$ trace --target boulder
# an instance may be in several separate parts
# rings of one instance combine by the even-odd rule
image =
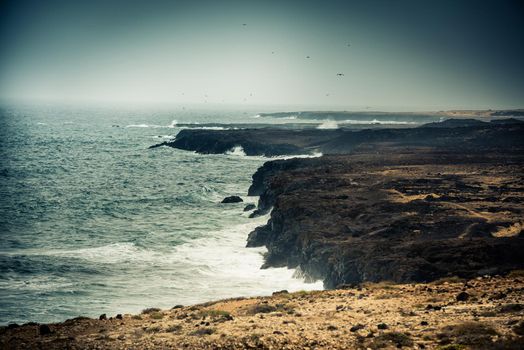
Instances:
[[[43,336],[46,335],[51,334],[52,332],[49,326],[45,324],[43,324],[39,326],[39,334]]]
[[[250,211],[256,208],[256,205],[254,204],[249,204],[244,208],[244,212]]]
[[[241,197],[237,196],[230,196],[225,198],[220,202],[226,204],[232,203],[236,203],[243,202],[243,199]]]

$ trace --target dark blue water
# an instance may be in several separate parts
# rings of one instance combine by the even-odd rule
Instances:
[[[243,209],[246,203],[225,205],[219,203],[224,196],[241,195],[249,203],[258,199],[245,197],[253,172],[267,160],[261,157],[244,157],[239,151],[224,155],[202,155],[164,147],[150,150],[149,146],[174,136],[180,129],[172,122],[227,123],[256,121],[249,112],[237,111],[134,110],[13,106],[3,106],[0,110],[0,323],[32,321],[51,322],[82,315],[95,316],[100,314],[135,313],[146,307],[169,307],[227,297],[270,294],[274,290],[320,289],[322,284],[306,284],[294,278],[292,270],[280,269],[260,270],[263,249],[244,249],[247,234],[255,227],[264,223],[268,218],[248,219]]]

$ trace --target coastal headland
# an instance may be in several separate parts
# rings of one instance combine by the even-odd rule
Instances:
[[[240,146],[247,155],[282,155],[324,153],[322,157],[267,161],[254,175],[248,195],[260,197],[251,217],[271,213],[267,224],[256,229],[247,236],[247,247],[265,246],[268,250],[263,268],[288,266],[296,269],[307,279],[324,281],[325,291],[289,293],[283,290],[267,297],[238,298],[191,306],[176,305],[172,310],[147,309],[140,315],[101,315],[99,319],[82,317],[51,325],[30,324],[5,326],[0,331],[0,347],[8,349],[42,348],[51,349],[145,349],[149,348],[234,349],[344,349],[361,348],[518,349],[523,347],[524,243],[524,125],[517,120],[483,122],[467,119],[459,119],[410,128],[350,130],[282,129],[182,130],[175,139],[155,146],[166,146],[203,153],[223,153]]]

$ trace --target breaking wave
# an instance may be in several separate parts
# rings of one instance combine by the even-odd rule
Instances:
[[[242,156],[246,156],[246,154],[242,146],[235,146],[230,150],[225,153],[227,155]]]
[[[338,129],[339,127],[337,122],[332,120],[327,120],[321,124],[317,126],[317,129]]]
[[[172,120],[172,122],[168,125],[148,124],[144,123],[138,124],[132,124],[126,125],[126,128],[176,128],[177,126],[177,120]]]
[[[337,123],[344,124],[356,124],[383,125],[415,125],[419,124],[418,122],[410,121],[405,121],[383,120],[379,120],[375,119],[371,120],[355,120],[350,119],[346,120],[340,121]]]

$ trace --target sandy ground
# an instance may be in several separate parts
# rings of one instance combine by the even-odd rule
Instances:
[[[0,348],[5,349],[305,349],[376,349],[380,348],[443,349],[524,349],[524,271],[518,271],[507,276],[481,277],[468,281],[450,278],[427,284],[395,284],[389,283],[365,284],[351,288],[317,292],[275,293],[271,296],[255,298],[238,298],[191,306],[176,306],[170,310],[146,310],[140,315],[114,315],[105,319],[78,318],[58,324],[43,325],[29,324],[17,327],[5,327],[0,330]]]

